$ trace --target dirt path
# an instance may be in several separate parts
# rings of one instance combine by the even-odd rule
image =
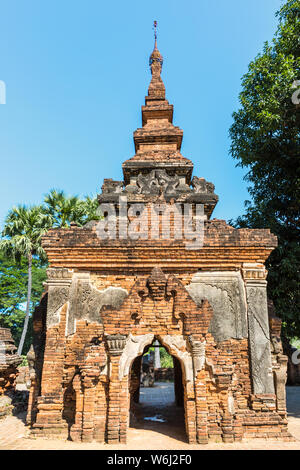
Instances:
[[[100,450],[136,450],[140,449],[153,450],[178,450],[182,449],[215,450],[248,449],[252,450],[265,449],[273,450],[284,449],[294,449],[300,450],[300,387],[287,387],[287,397],[289,430],[297,440],[293,442],[288,442],[265,440],[245,440],[241,443],[226,444],[220,443],[213,443],[206,445],[189,445],[186,441],[182,428],[182,416],[177,415],[174,420],[174,409],[171,405],[168,396],[168,390],[164,390],[164,409],[160,405],[157,397],[161,392],[152,390],[152,400],[158,400],[152,407],[146,404],[146,396],[142,397],[140,415],[135,419],[128,432],[128,444],[111,445],[95,443],[76,443],[69,441],[28,438],[29,431],[22,420],[22,416],[16,417],[11,416],[0,422],[0,450],[16,449],[33,450],[85,450],[89,449]],[[165,419],[165,421],[152,422],[143,420],[145,413],[151,417],[158,415],[158,419]]]

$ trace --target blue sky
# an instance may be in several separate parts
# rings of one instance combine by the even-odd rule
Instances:
[[[282,4],[281,0],[191,0],[117,1],[105,2],[93,0],[11,0],[1,2],[0,19],[0,79],[6,83],[7,93],[5,105],[0,105],[0,147],[1,169],[0,204],[0,227],[10,207],[18,203],[33,204],[41,202],[45,194],[53,187],[63,189],[69,194],[92,195],[100,192],[103,178],[122,179],[121,163],[134,155],[132,132],[141,125],[141,109],[150,80],[148,60],[153,47],[152,20],[158,20],[158,46],[164,57],[162,77],[165,83],[167,99],[174,105],[174,123],[184,130],[182,154],[194,162],[194,174],[213,182],[220,199],[213,217],[228,219],[242,214],[244,201],[248,196],[246,183],[242,179],[245,171],[237,167],[228,152],[230,144],[228,130],[232,122],[232,112],[238,108],[238,94],[241,88],[241,77],[247,70],[248,64],[262,49],[264,42],[272,39],[277,25],[275,13]]]

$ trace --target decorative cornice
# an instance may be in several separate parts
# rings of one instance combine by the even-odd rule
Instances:
[[[127,336],[125,335],[118,334],[114,335],[107,335],[106,338],[107,343],[109,352],[111,356],[118,356],[122,354],[124,348],[125,348]]]

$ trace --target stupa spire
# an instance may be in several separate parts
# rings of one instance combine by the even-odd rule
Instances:
[[[157,47],[157,21],[154,21],[154,27],[153,25],[154,33],[154,48],[150,56],[149,61],[152,77],[149,87],[148,92],[148,97],[154,97],[164,100],[165,98],[165,88],[163,82],[161,78],[161,73],[163,62],[163,58],[160,52]]]
[[[160,76],[158,75],[160,75],[163,63],[163,58],[157,47],[157,21],[154,21],[153,30],[154,28],[154,48],[151,54],[149,59],[149,63],[151,70],[152,75]]]

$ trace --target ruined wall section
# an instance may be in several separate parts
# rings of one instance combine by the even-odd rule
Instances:
[[[286,428],[285,413],[282,400],[278,402],[274,393],[257,393],[251,378],[253,349],[249,348],[248,337],[249,306],[244,275],[239,272],[230,272],[186,274],[181,276],[165,275],[160,268],[155,268],[150,275],[136,276],[92,274],[52,269],[48,274],[48,325],[43,366],[43,378],[38,397],[31,391],[31,401],[35,403],[37,414],[33,427],[34,434],[50,434],[85,441],[98,440],[112,442],[125,442],[127,429],[130,400],[129,385],[130,368],[133,362],[156,337],[181,364],[183,376],[186,430],[190,442],[206,443],[210,439],[230,442],[241,439],[245,435],[256,437],[271,435],[276,437],[289,438]]]

